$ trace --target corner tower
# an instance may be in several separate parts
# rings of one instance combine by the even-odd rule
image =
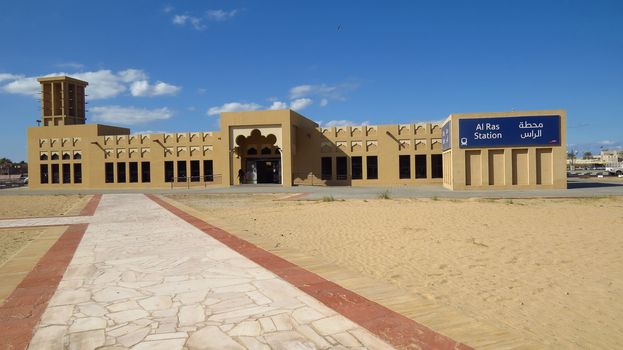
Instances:
[[[42,118],[43,126],[75,125],[80,124],[85,124],[86,120],[85,113],[85,88],[88,84],[87,82],[65,76],[59,76],[57,77],[46,77],[37,79],[41,85]]]

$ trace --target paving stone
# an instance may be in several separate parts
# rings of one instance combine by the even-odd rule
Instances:
[[[289,314],[283,313],[276,315],[271,318],[274,324],[278,331],[285,331],[292,330],[293,328],[293,323],[291,318]]]
[[[109,317],[112,320],[117,324],[137,320],[149,316],[149,313],[141,309],[135,309],[133,310],[129,310],[110,313],[105,316]]]
[[[126,347],[130,347],[138,343],[144,339],[148,335],[151,330],[151,327],[142,327],[129,332],[124,335],[117,338],[118,343]]]
[[[382,350],[386,349],[390,347],[387,343],[374,336],[369,332],[363,329],[360,328],[349,331],[349,333],[356,337],[365,348],[372,350]]]
[[[92,350],[104,345],[105,341],[105,337],[104,330],[102,329],[100,330],[96,330],[71,334],[69,337],[69,350]]]
[[[343,332],[352,329],[358,328],[358,326],[351,321],[339,315],[326,318],[313,322],[312,323],[313,327],[318,330],[320,334],[325,335],[331,335]]]
[[[56,294],[50,299],[49,305],[55,306],[64,305],[74,305],[86,302],[90,300],[92,294],[87,290],[82,288],[75,290],[57,290]]]
[[[260,318],[259,321],[261,325],[263,333],[267,333],[276,331],[277,329],[271,318],[267,317],[263,318]]]
[[[273,301],[260,292],[256,291],[252,291],[245,294],[256,304],[259,305],[264,305],[269,304]]]
[[[106,334],[113,337],[120,337],[127,334],[139,329],[143,328],[143,326],[134,324],[124,324],[124,325],[106,329]]]
[[[238,324],[229,331],[228,332],[229,335],[234,337],[245,336],[259,336],[261,333],[261,327],[258,321],[245,321]]]
[[[200,302],[204,300],[205,299],[208,292],[207,290],[203,290],[199,291],[195,291],[183,293],[178,293],[175,297],[174,299],[180,301],[184,304],[188,305],[189,304],[195,304]]]
[[[146,337],[145,339],[146,341],[159,340],[172,339],[183,338],[187,338],[188,334],[185,332],[175,332],[173,333],[152,334],[151,334]]]
[[[315,309],[306,306],[295,310],[292,314],[293,318],[300,324],[307,324],[320,319],[321,319],[327,316],[319,312]]]
[[[269,346],[274,350],[290,350],[294,349],[307,350],[314,350],[317,348],[313,342],[305,338],[300,334],[291,330],[286,332],[277,332],[265,335],[264,337]]]
[[[361,346],[360,342],[348,332],[344,332],[340,333],[333,334],[333,338],[342,345],[348,347],[350,347]]]
[[[139,300],[138,302],[145,310],[150,311],[156,310],[169,309],[172,305],[172,301],[170,297],[165,295],[156,296],[145,299]]]
[[[173,308],[161,310],[153,311],[151,313],[153,316],[158,318],[163,317],[171,317],[175,316],[176,317],[179,311],[178,307],[173,307]]]
[[[88,316],[102,316],[109,312],[106,308],[98,304],[92,303],[88,304],[84,304],[78,307],[81,313],[82,313]]]
[[[140,309],[141,307],[134,300],[130,300],[128,301],[122,302],[109,305],[107,308],[110,312],[115,312],[128,310],[135,309]]]
[[[205,321],[205,311],[203,307],[198,304],[194,305],[182,306],[179,313],[179,324],[181,327],[188,326],[193,326],[197,323]]]
[[[93,295],[93,299],[98,302],[110,302],[124,299],[135,298],[141,296],[142,294],[132,289],[121,287],[109,287],[111,288],[106,288],[98,292]]]
[[[70,333],[80,332],[106,328],[107,324],[106,320],[104,318],[96,317],[87,317],[85,318],[79,318],[74,320],[69,329]]]
[[[74,309],[74,305],[66,305],[62,306],[50,307],[42,314],[41,322],[42,325],[68,325]]]
[[[179,350],[183,349],[184,345],[185,339],[170,339],[166,340],[162,340],[143,342],[136,345],[131,348],[131,350]]]
[[[321,349],[325,349],[330,348],[331,344],[327,342],[324,338],[316,333],[310,326],[306,325],[298,325],[300,326],[295,326],[295,330],[313,342],[317,347]]]
[[[186,344],[189,350],[245,350],[243,346],[236,342],[230,337],[215,326],[208,326],[191,334]]]
[[[251,350],[271,350],[269,346],[268,345],[261,342],[256,338],[254,337],[239,337],[238,340],[246,349]]]
[[[32,338],[28,348],[30,350],[62,350],[64,347],[63,342],[63,338],[66,333],[67,328],[64,326],[48,326],[39,328]]]

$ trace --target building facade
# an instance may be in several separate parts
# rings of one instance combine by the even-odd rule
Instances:
[[[490,188],[562,188],[564,173],[565,118],[564,111],[547,111],[470,115],[452,115],[443,123],[346,126],[324,128],[292,110],[279,110],[221,113],[220,131],[152,134],[132,134],[128,128],[86,123],[85,94],[86,82],[66,77],[39,78],[42,88],[42,125],[28,129],[29,187],[35,189],[81,188],[88,189],[202,187],[246,184],[315,185],[391,186],[396,185],[441,184],[451,189]],[[476,163],[475,149],[464,150],[459,143],[459,119],[498,116],[502,117],[543,115],[557,115],[560,121],[559,128],[560,139],[557,145],[502,148],[503,166],[498,159],[499,150],[480,147],[480,163]],[[486,165],[508,168],[508,181],[490,181],[491,168]],[[450,148],[442,148],[442,127],[452,126]],[[561,174],[558,158],[563,153]],[[493,163],[481,160],[493,157]],[[464,175],[469,166],[469,175]]]

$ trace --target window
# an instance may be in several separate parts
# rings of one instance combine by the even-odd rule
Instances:
[[[214,180],[213,177],[213,161],[211,160],[204,160],[203,163],[204,170],[203,176],[204,174],[204,181],[208,182],[212,182]]]
[[[48,179],[48,175],[49,168],[47,164],[41,164],[40,167],[40,183],[43,184],[47,184],[49,180]]]
[[[410,160],[410,156],[408,155],[400,155],[399,158],[399,178],[402,179],[409,179],[411,176],[410,169],[411,171]]]
[[[418,178],[427,178],[427,168],[426,155],[416,155],[415,158],[415,177]]]
[[[164,181],[167,182],[173,182],[174,174],[174,166],[173,161],[165,161],[165,168],[164,175],[165,177]]]
[[[62,174],[63,184],[71,183],[71,165],[69,164],[62,164]]]
[[[51,179],[53,184],[58,184],[59,182],[59,164],[53,164],[51,165],[52,171],[52,179]]]
[[[336,157],[336,179],[339,180],[347,180],[347,157]]]
[[[432,175],[431,173],[432,178],[442,178],[443,176],[443,164],[442,155],[440,154],[433,154],[435,155],[431,155],[431,169]]]
[[[331,180],[332,178],[332,158],[330,157],[322,157],[321,160],[321,179],[324,180]]]
[[[62,159],[65,160],[70,160],[70,158],[71,158],[69,153],[63,153]]]
[[[248,148],[247,155],[256,155],[258,154],[257,149],[253,148],[250,148],[249,150]]]
[[[48,157],[47,153],[41,153],[40,156],[40,160],[48,160]]]
[[[130,162],[129,165],[129,182],[132,183],[137,183],[138,181],[138,163],[136,162]]]
[[[73,157],[75,161],[76,160],[81,160],[81,153],[75,153]]]
[[[142,162],[141,165],[141,181],[144,183],[149,183],[150,181],[150,162]]]
[[[366,157],[367,163],[367,179],[378,179],[378,160],[377,156],[368,156]]]
[[[190,178],[191,182],[199,182],[201,178],[200,175],[200,164],[199,160],[193,160],[191,161],[190,162]]]
[[[59,160],[59,157],[57,153],[53,153],[51,157],[51,160]]]
[[[126,181],[126,164],[124,163],[117,163],[117,182],[120,183],[125,183]]]
[[[267,147],[263,147],[265,148],[262,148],[261,153],[263,155],[270,155],[271,153],[271,149]]]
[[[362,179],[362,157],[360,156],[355,156],[351,158],[351,177],[353,180],[356,179]]]
[[[187,180],[187,176],[186,161],[177,161],[177,181],[181,182],[185,182]]]
[[[114,183],[114,167],[113,163],[105,163],[105,182],[108,183]]]
[[[78,184],[82,183],[82,169],[81,164],[77,163],[73,166],[74,173],[73,178],[74,176],[74,183]]]

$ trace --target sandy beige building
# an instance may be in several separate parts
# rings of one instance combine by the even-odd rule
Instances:
[[[74,188],[153,188],[227,186],[240,184],[323,185],[397,185],[442,184],[450,189],[491,188],[566,188],[565,156],[566,118],[564,111],[548,111],[451,115],[444,123],[346,126],[324,128],[292,110],[280,110],[221,113],[221,131],[151,134],[133,134],[126,128],[86,123],[85,94],[86,82],[68,77],[39,78],[42,89],[42,126],[28,128],[29,187],[35,189]],[[523,127],[530,123],[531,128],[521,128],[521,132],[532,132],[517,144],[486,144],[463,144],[460,131],[469,127],[461,125],[463,119],[481,119],[490,124],[503,118],[503,125],[522,122]],[[490,137],[506,138],[504,127]],[[520,130],[509,126],[508,134]],[[442,141],[442,127],[446,133]]]

